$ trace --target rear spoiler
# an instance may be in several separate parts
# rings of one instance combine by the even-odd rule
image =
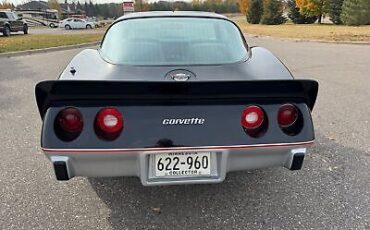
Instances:
[[[75,80],[56,80],[39,82],[35,88],[36,101],[42,120],[48,108],[54,105],[69,105],[84,102],[96,103],[109,101],[109,105],[116,103],[127,105],[161,105],[182,104],[186,105],[201,104],[229,104],[254,102],[254,103],[262,101],[266,103],[281,102],[303,102],[312,110],[315,103],[318,91],[318,82],[311,80],[269,80],[247,81],[231,81],[175,82],[117,81],[97,81]]]

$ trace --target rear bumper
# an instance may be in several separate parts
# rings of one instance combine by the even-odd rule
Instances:
[[[42,149],[53,164],[56,175],[58,180],[67,180],[75,176],[96,177],[137,176],[140,178],[143,185],[197,184],[206,183],[218,183],[224,180],[228,172],[281,166],[293,170],[299,170],[302,166],[304,157],[307,153],[307,148],[312,142],[305,143],[274,146],[262,146],[239,148],[215,148],[206,149],[212,152],[216,157],[217,167],[213,175],[209,177],[165,179],[151,179],[149,169],[150,155],[161,152],[173,152],[182,150],[162,150],[140,151],[133,152],[116,150],[105,150],[93,151],[85,150],[81,151],[77,150],[68,150]],[[198,151],[194,147],[191,151]]]

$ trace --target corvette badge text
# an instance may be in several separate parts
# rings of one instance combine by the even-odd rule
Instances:
[[[173,119],[164,119],[162,122],[163,125],[203,125],[205,123],[205,119],[199,118],[188,118],[180,119],[177,118]]]

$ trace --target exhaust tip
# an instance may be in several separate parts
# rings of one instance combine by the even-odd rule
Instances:
[[[70,179],[73,177],[73,173],[71,173],[70,168],[71,170],[69,163],[69,157],[63,156],[49,156],[49,158],[51,161],[53,165],[55,174],[57,180],[61,181],[65,181]]]
[[[69,180],[70,178],[68,174],[67,165],[65,161],[56,161],[54,162],[53,163],[54,169],[56,177],[57,180],[64,181]]]
[[[302,167],[304,159],[305,153],[297,153],[293,155],[293,158],[292,163],[290,169],[291,170],[300,170]]]

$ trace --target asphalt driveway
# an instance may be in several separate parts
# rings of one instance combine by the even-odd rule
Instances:
[[[362,45],[345,45],[274,40],[270,39],[250,38],[248,43],[267,47],[278,55],[298,78],[310,78],[318,80],[321,85],[317,104],[313,112],[317,141],[305,163],[303,170],[294,172],[281,168],[276,168],[230,173],[223,184],[156,187],[143,187],[138,178],[75,178],[67,182],[59,182],[55,180],[50,164],[39,149],[41,123],[34,98],[34,87],[37,81],[48,79],[56,79],[66,64],[79,50],[62,51],[9,58],[0,58],[0,142],[2,146],[0,152],[0,229],[370,229],[370,52],[370,46]]]

